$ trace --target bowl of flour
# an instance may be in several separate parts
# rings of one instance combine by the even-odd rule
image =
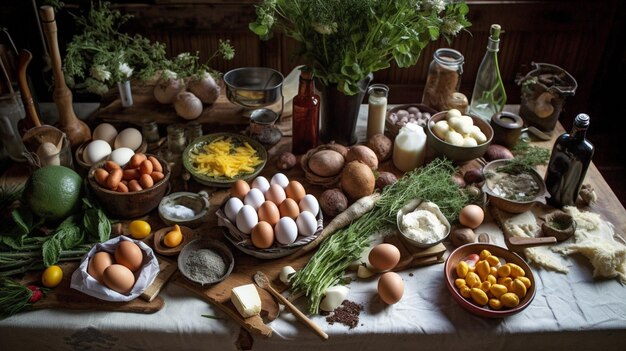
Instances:
[[[446,239],[449,235],[451,226],[437,205],[433,202],[423,201],[419,199],[415,199],[404,206],[397,212],[397,226],[404,239],[409,243],[418,247],[425,248],[431,247],[440,243]]]

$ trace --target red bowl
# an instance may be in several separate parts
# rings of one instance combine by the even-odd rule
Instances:
[[[462,246],[454,250],[447,259],[444,266],[444,270],[446,285],[453,297],[460,306],[472,313],[482,317],[493,318],[503,318],[520,312],[529,306],[535,296],[536,290],[536,286],[534,276],[532,271],[526,262],[518,255],[504,248],[492,244],[478,243],[473,243]],[[513,308],[508,308],[504,307],[500,310],[493,310],[487,306],[483,307],[477,305],[469,299],[464,298],[460,293],[454,282],[457,277],[456,272],[456,268],[457,264],[471,254],[478,254],[484,249],[489,250],[494,255],[508,263],[515,263],[524,269],[526,277],[531,281],[531,285],[527,290],[525,297],[521,299],[519,305]]]

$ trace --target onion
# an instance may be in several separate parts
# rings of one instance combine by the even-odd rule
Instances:
[[[163,104],[170,104],[174,102],[177,96],[184,88],[184,82],[180,79],[178,79],[176,73],[168,70],[162,71],[161,77],[157,83],[154,89],[154,95],[157,101]]]
[[[206,72],[200,77],[190,79],[187,86],[188,90],[197,96],[202,102],[206,104],[210,104],[214,103],[217,99],[220,93],[220,88],[217,84],[213,77],[209,73]]]
[[[187,119],[193,119],[198,118],[201,114],[203,110],[203,106],[201,101],[193,94],[189,92],[180,92],[176,97],[176,101],[174,102],[174,106],[177,114],[181,117]]]

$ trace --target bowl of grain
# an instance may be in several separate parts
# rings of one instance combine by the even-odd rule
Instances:
[[[183,248],[178,257],[178,268],[185,278],[202,286],[214,284],[222,281],[230,275],[234,266],[234,258],[232,253],[226,245],[216,240],[208,239],[197,239],[190,242]]]

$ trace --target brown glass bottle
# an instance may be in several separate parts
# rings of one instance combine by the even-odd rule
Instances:
[[[318,143],[319,120],[320,106],[320,97],[315,94],[315,86],[311,72],[303,69],[300,75],[298,93],[293,99],[292,140],[292,152],[297,155],[305,153],[312,148],[316,147]]]
[[[547,189],[550,194],[548,201],[552,206],[559,207],[575,205],[577,197],[589,166],[594,152],[594,147],[585,137],[590,118],[585,114],[579,114],[575,120],[571,133],[565,133],[558,137],[554,145],[545,178]]]

